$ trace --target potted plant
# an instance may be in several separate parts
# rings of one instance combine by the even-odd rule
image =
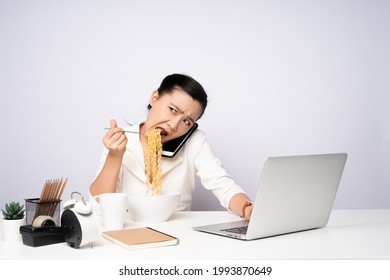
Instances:
[[[4,241],[9,242],[17,242],[22,240],[22,237],[20,233],[20,226],[24,225],[25,221],[24,219],[25,213],[24,205],[17,202],[13,201],[5,204],[5,209],[1,209],[3,216],[2,223],[3,235]]]

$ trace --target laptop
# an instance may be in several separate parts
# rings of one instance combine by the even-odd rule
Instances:
[[[335,154],[307,155],[276,157],[269,157],[264,163],[250,221],[242,220],[240,221],[193,227],[194,230],[244,240],[251,240],[324,227],[328,222],[347,158],[347,153],[339,153]]]

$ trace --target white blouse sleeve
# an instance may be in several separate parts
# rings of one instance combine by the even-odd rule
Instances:
[[[207,141],[204,133],[199,133],[198,136],[201,139],[198,139],[199,146],[197,152],[195,156],[195,165],[197,172],[197,174],[200,178],[202,184],[206,189],[211,190],[220,202],[222,206],[228,209],[229,204],[230,200],[235,194],[240,193],[245,193],[241,187],[235,183],[233,179],[226,171],[223,167],[220,159],[216,157],[212,151],[210,146]]]

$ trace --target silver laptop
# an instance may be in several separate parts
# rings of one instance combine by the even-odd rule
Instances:
[[[307,155],[300,156],[270,157],[265,161],[254,203],[253,211],[249,222],[244,220],[240,221],[193,227],[194,230],[226,236],[243,240],[250,240],[323,227],[327,224],[333,205],[347,158],[347,153],[337,154]]]

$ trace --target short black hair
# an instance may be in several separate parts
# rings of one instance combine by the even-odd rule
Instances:
[[[190,76],[182,74],[175,74],[177,73],[166,76],[163,80],[157,90],[160,96],[167,94],[172,93],[173,90],[178,88],[190,95],[193,99],[199,102],[203,106],[203,110],[199,118],[202,116],[207,106],[207,95],[202,85]],[[151,108],[149,104],[148,109]]]

